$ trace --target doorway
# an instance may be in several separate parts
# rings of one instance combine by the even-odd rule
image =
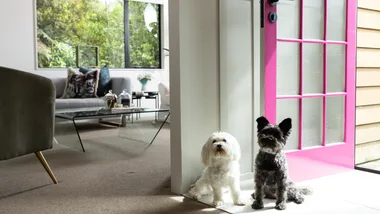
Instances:
[[[286,147],[291,177],[296,181],[302,181],[348,170],[354,168],[355,97],[356,19],[356,0],[280,0],[277,4],[270,0],[262,1],[265,46],[264,50],[264,109],[265,115],[272,123],[279,122],[287,117],[291,117],[293,122],[293,130]]]

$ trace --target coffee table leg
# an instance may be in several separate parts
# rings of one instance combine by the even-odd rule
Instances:
[[[84,153],[85,151],[79,131],[76,123],[74,118],[70,119],[66,119],[56,117],[55,120],[55,135],[53,139],[55,143],[59,144],[66,147],[79,151],[82,150]]]
[[[122,117],[121,120],[121,127],[126,127],[127,119],[125,115],[120,116]]]
[[[149,146],[152,145],[152,144],[156,138],[159,133],[166,122],[169,116],[170,116],[170,112],[169,112],[165,119],[156,133],[151,142],[149,145]]]
[[[59,144],[59,143],[54,136],[53,139],[54,143]]]
[[[85,152],[84,146],[82,142],[82,140],[80,136],[79,131],[76,124],[75,119],[71,120],[73,121],[74,126],[76,130],[77,135],[82,148],[83,152]]]

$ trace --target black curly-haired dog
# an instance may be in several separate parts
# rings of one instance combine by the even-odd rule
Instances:
[[[286,157],[283,150],[292,128],[292,123],[291,118],[287,118],[277,125],[273,125],[263,116],[256,119],[257,125],[257,132],[258,142],[260,149],[255,161],[256,168],[254,177],[255,185],[255,192],[251,196],[255,199],[252,205],[252,209],[262,209],[264,206],[262,198],[277,199],[275,209],[282,210],[286,209],[286,201],[292,201],[300,205],[304,200],[304,195],[311,194],[311,189],[296,187],[293,182],[290,181],[288,174],[288,167]]]

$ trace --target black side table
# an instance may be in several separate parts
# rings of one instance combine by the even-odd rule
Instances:
[[[141,107],[141,102],[142,98],[149,99],[154,99],[155,101],[155,108],[158,109],[159,109],[159,92],[157,91],[146,91],[142,92],[132,92],[132,102],[133,104],[135,99],[136,101],[136,107]],[[155,116],[155,117],[156,122],[158,118],[158,114],[156,111]],[[136,118],[137,120],[137,114],[139,118],[140,117],[140,113],[137,113]]]

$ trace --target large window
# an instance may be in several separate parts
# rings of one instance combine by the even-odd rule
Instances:
[[[161,68],[161,37],[160,30],[161,10],[160,5],[138,1],[124,0],[37,0],[37,34],[38,68],[90,67],[107,65],[111,68]]]

